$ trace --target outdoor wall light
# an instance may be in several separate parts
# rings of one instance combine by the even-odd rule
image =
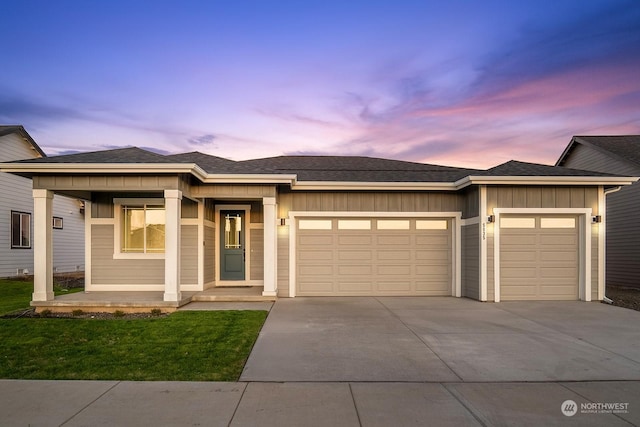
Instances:
[[[602,218],[601,215],[596,215],[592,217],[592,223],[600,223],[602,222]]]
[[[285,218],[280,218],[280,225],[283,226],[287,225],[287,219]]]
[[[488,215],[487,221],[488,223],[492,223],[495,222],[495,217],[494,215],[490,215],[489,217]]]

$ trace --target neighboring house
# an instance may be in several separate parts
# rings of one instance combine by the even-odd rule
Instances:
[[[5,173],[0,173],[0,277],[9,277],[34,274],[34,230],[33,221],[34,203],[31,179]],[[54,253],[52,268],[54,272],[62,272],[79,271],[84,269],[84,218],[81,210],[82,202],[77,199],[65,197],[56,197],[52,208],[51,231]],[[0,126],[0,162],[7,162],[25,159],[38,159],[47,157],[44,153],[22,126]]]
[[[618,190],[614,188],[612,193],[607,195],[606,228],[606,284],[611,285],[640,288],[640,184],[636,183]],[[569,144],[558,160],[557,165],[566,167],[632,176],[640,176],[640,135],[630,135],[628,136],[574,136]]]
[[[133,147],[0,164],[0,170],[33,179],[36,229],[43,237],[51,219],[50,208],[53,194],[82,198],[86,205],[86,291],[162,291],[166,302],[182,303],[182,292],[229,286],[262,286],[264,296],[465,296],[483,301],[524,300],[603,300],[604,232],[597,218],[605,213],[605,190],[634,182],[637,178],[512,161],[484,171],[364,157],[286,156],[244,161],[233,161],[196,152],[164,156]],[[52,300],[51,284],[45,266],[36,271],[34,301]],[[44,261],[52,258],[46,244],[41,245],[39,255]]]

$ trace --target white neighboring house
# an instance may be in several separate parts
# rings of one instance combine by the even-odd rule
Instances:
[[[10,277],[33,274],[34,269],[33,232],[34,234],[33,219],[34,205],[31,179],[6,173],[0,173],[0,277]],[[53,263],[54,273],[84,271],[84,213],[83,204],[79,200],[58,195],[53,199]],[[22,126],[0,126],[0,162],[4,162],[45,157],[46,155]]]

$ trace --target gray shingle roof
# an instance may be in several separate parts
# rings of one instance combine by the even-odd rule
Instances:
[[[601,151],[605,151],[621,160],[629,161],[640,165],[640,135],[620,135],[616,136],[574,136],[574,140],[583,143]]]
[[[86,163],[105,164],[103,163],[191,164],[195,163],[206,172],[212,174],[279,174],[296,175],[299,181],[360,182],[429,182],[440,183],[457,181],[468,176],[493,176],[497,177],[510,176],[614,176],[616,175],[515,161],[510,161],[487,170],[468,169],[379,158],[348,156],[282,156],[241,161],[235,161],[198,152],[194,152],[171,155],[162,155],[134,147],[83,153],[17,161],[21,163],[67,163],[71,164]]]
[[[585,176],[615,176],[617,175],[568,168],[557,166],[550,166],[546,165],[523,162],[512,160],[482,172],[478,175],[491,176],[578,176],[576,177]]]

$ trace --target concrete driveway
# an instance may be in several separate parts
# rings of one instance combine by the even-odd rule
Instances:
[[[596,303],[572,302],[530,302],[482,303],[472,300],[447,297],[369,297],[315,298],[278,299],[271,311],[241,376],[241,381],[277,381],[468,382],[640,380],[640,312]]]

